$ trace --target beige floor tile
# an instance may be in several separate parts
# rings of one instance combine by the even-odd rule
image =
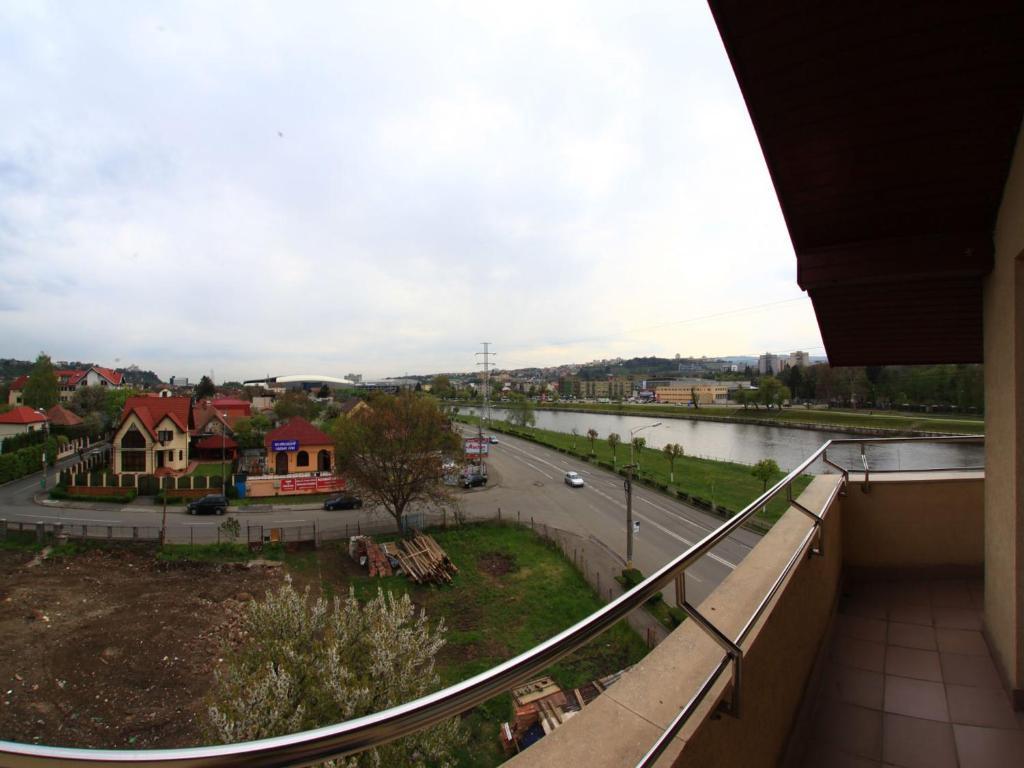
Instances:
[[[940,660],[943,676],[943,680],[947,685],[970,686],[984,688],[993,688],[1002,690],[1002,683],[995,665],[989,656],[971,656],[960,654],[940,653]]]
[[[933,625],[932,609],[926,605],[904,605],[900,606],[890,606],[888,613],[888,617],[890,621],[902,623],[929,626]]]
[[[885,621],[858,616],[848,615],[838,615],[837,620],[837,634],[848,637],[879,643],[886,643],[887,626]]]
[[[923,606],[927,607],[931,605],[931,596],[928,581],[901,581],[892,583],[888,597],[888,607],[909,606]]]
[[[803,768],[881,768],[882,764],[877,761],[844,753],[834,746],[815,743],[808,749],[801,764]]]
[[[823,675],[821,693],[823,700],[835,700],[871,709],[881,710],[883,700],[883,675],[880,673],[833,663],[829,664]]]
[[[839,607],[839,611],[840,615],[858,616],[866,618],[876,619],[884,621],[887,617],[886,612],[886,606],[884,602],[854,595],[852,595],[841,600]]]
[[[959,654],[981,656],[990,656],[989,650],[981,633],[977,631],[952,629],[935,629],[939,650],[943,653]]]
[[[935,631],[933,628],[914,624],[907,624],[895,622],[890,622],[888,626],[888,644],[925,650],[937,650]]]
[[[884,669],[885,646],[882,644],[840,636],[835,638],[832,648],[832,659],[840,664],[881,673]]]
[[[934,625],[938,628],[944,628],[981,631],[982,627],[982,619],[980,611],[973,608],[938,608],[933,608]]]
[[[995,729],[961,725],[953,725],[957,749],[961,768],[1019,768],[1024,762],[1024,731]]]
[[[984,688],[948,685],[946,690],[951,722],[955,723],[993,728],[1013,729],[1019,727],[1008,695],[1003,689]],[[1024,752],[1020,758],[1024,766]]]
[[[938,652],[895,646],[889,646],[886,651],[885,668],[885,674],[931,681],[943,682],[939,656]]]
[[[882,712],[839,702],[826,702],[818,711],[814,730],[815,740],[825,746],[847,754],[877,761],[881,760]]]
[[[945,723],[891,714],[885,714],[883,721],[883,762],[908,768],[957,768],[957,752],[952,727],[949,723]]]
[[[950,721],[944,687],[941,683],[919,680],[887,675],[885,679],[884,710],[888,713],[899,714],[908,716],[946,722]]]

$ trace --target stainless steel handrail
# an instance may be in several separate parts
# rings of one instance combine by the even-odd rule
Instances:
[[[785,490],[819,458],[846,472],[826,457],[829,445],[862,442],[844,439],[828,441],[744,509],[626,593],[569,628],[524,653],[472,678],[402,705],[359,718],[308,731],[250,742],[190,748],[157,750],[94,750],[45,746],[0,741],[0,765],[11,768],[30,768],[57,763],[96,766],[133,766],[160,768],[167,766],[267,766],[306,765],[357,752],[383,744],[453,717],[523,682],[596,637],[644,603],[678,575],[727,538],[761,508]],[[651,763],[677,732],[728,667],[730,659],[728,654],[677,718],[651,751]],[[768,605],[820,525],[815,525],[740,634],[740,644]],[[947,437],[868,439],[872,443],[947,440]],[[984,437],[948,440],[982,442]],[[840,489],[837,485],[828,504]]]

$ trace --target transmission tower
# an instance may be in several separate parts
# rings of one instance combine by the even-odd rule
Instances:
[[[491,358],[495,356],[495,353],[489,351],[490,342],[482,342],[483,350],[475,355],[484,359],[476,364],[483,366],[484,376],[484,421],[489,425],[490,420],[489,379],[491,363]]]

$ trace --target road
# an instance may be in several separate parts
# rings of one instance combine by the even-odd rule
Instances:
[[[495,517],[498,507],[510,518],[519,513],[524,523],[527,519],[596,539],[625,562],[625,500],[621,476],[530,442],[502,435],[498,444],[490,446],[489,465],[493,482],[488,487],[459,492],[461,503],[468,517]],[[634,484],[633,519],[640,524],[634,543],[634,565],[648,575],[722,523],[720,519],[666,496]],[[39,491],[39,473],[0,487],[0,518],[36,522],[131,526],[160,526],[162,508],[142,502],[129,505],[85,504],[76,509],[36,503],[34,497]],[[687,589],[691,602],[700,602],[744,557],[760,536],[741,529],[688,570]],[[240,507],[236,514],[243,527],[249,522],[266,526],[304,524],[325,527],[380,521],[382,513],[370,509],[342,512],[327,512],[307,505],[301,509],[277,507],[271,512],[254,512]],[[168,526],[192,525],[217,526],[219,519],[189,517],[181,507],[168,507]],[[563,481],[565,471],[577,470],[585,479],[584,488],[570,488]],[[54,485],[56,472],[50,470],[48,486]]]

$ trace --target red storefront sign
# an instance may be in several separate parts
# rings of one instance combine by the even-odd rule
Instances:
[[[344,479],[336,476],[323,477],[285,478],[280,481],[280,492],[302,492],[309,493],[338,491],[346,489]]]

